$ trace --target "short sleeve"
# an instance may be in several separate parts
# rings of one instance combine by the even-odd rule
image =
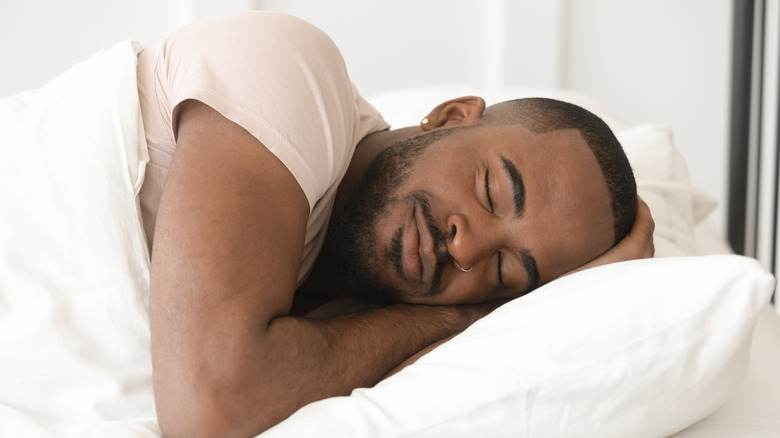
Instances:
[[[340,182],[357,144],[368,133],[387,128],[379,113],[360,97],[350,80],[340,52],[327,35],[312,25],[298,18],[278,13],[257,11],[207,20],[180,29],[162,44],[155,69],[158,95],[169,112],[172,127],[176,126],[176,106],[185,100],[194,99],[205,103],[252,134],[283,162],[299,183],[309,202],[310,210],[329,189]]]

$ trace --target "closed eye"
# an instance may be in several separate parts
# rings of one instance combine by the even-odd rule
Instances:
[[[490,213],[495,213],[495,209],[492,198],[490,193],[489,174],[489,169],[486,169],[485,174],[485,191]],[[497,268],[498,274],[498,283],[501,289],[506,288],[503,281],[502,266],[502,256],[501,252],[498,252],[498,259]]]
[[[485,174],[485,191],[490,213],[494,213],[495,211],[494,205],[492,199],[490,192],[489,177],[489,169],[486,169]]]

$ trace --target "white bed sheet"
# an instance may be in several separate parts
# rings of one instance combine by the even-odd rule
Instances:
[[[703,420],[674,435],[673,438],[732,438],[739,437],[762,438],[773,438],[780,437],[780,319],[771,306],[766,306],[761,312],[754,331],[748,372],[744,382],[732,397],[720,408]]]
[[[732,438],[739,437],[762,438],[780,438],[780,318],[775,308],[768,304],[761,312],[755,327],[751,344],[750,359],[746,378],[734,395],[721,407],[706,418],[673,436],[673,438]],[[717,233],[710,222],[705,221],[695,228],[696,253],[701,255],[733,253],[726,240]]]
[[[151,381],[150,337],[148,315],[149,257],[139,217],[138,198],[148,156],[142,126],[135,70],[138,45],[126,41],[77,65],[39,89],[0,99],[0,238],[0,437],[95,436],[136,436],[135,431],[155,429],[147,420],[154,417]]]

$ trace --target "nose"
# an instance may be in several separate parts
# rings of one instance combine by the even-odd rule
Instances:
[[[448,245],[448,250],[455,263],[455,267],[465,271],[472,269],[479,261],[488,257],[493,253],[497,251],[496,244],[496,233],[489,232],[491,225],[483,221],[469,220],[465,215],[459,214],[455,214],[448,217],[447,224],[451,238]]]

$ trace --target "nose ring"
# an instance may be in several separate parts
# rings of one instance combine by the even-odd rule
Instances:
[[[455,263],[459,270],[465,273],[466,273],[470,272],[473,268],[473,266],[467,269],[464,269],[457,260],[454,260]]]

